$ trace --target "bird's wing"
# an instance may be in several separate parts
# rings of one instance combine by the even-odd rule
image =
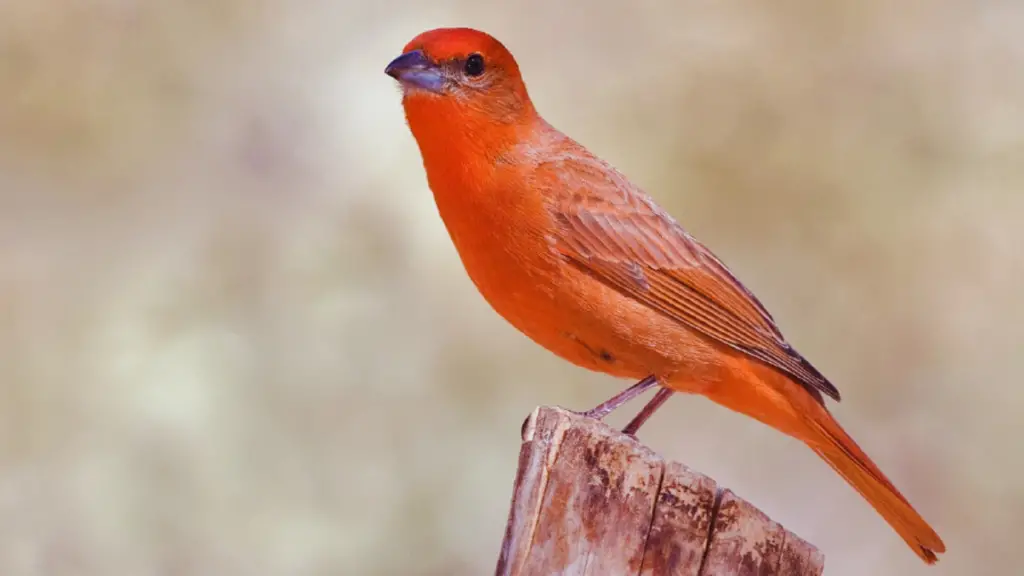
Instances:
[[[840,397],[838,390],[806,360],[786,342],[768,311],[709,250],[693,238],[673,219],[608,165],[590,155],[561,157],[553,166],[561,192],[550,206],[558,230],[554,239],[555,249],[573,265],[625,295],[686,326],[785,373],[801,384],[820,401],[823,393],[838,401]]]

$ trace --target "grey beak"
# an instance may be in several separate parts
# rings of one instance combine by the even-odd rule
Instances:
[[[416,88],[436,93],[442,92],[445,81],[441,68],[429,60],[422,50],[414,50],[405,53],[391,61],[385,69],[385,73],[399,81],[404,86]]]

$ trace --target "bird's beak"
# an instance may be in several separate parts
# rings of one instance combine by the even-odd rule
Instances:
[[[441,68],[429,60],[422,50],[414,50],[405,53],[393,60],[385,69],[385,73],[399,81],[405,87],[414,88],[436,93],[441,93],[444,87],[445,79]]]

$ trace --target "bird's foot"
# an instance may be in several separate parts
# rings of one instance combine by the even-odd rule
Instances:
[[[633,399],[658,383],[657,377],[650,375],[615,396],[592,409],[584,411],[565,410],[586,419],[603,420],[607,415],[625,403]],[[622,429],[622,433],[635,439],[638,430],[668,399],[674,391],[662,387],[657,393],[631,421]],[[521,424],[521,435],[525,435],[526,430],[529,420],[529,415]]]

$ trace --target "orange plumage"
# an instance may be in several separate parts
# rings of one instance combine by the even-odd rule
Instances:
[[[941,539],[834,419],[824,404],[824,395],[839,400],[838,390],[785,340],[768,311],[730,272],[725,265],[619,172],[549,124],[534,109],[514,58],[499,41],[481,32],[463,28],[430,30],[412,40],[386,70],[403,85],[403,104],[410,129],[418,143],[436,205],[468,274],[482,295],[501,316],[544,348],[583,368],[662,385],[665,392],[651,411],[673,391],[697,393],[803,441],[851,484],[927,564],[946,549]],[[607,408],[622,403],[620,394]]]

